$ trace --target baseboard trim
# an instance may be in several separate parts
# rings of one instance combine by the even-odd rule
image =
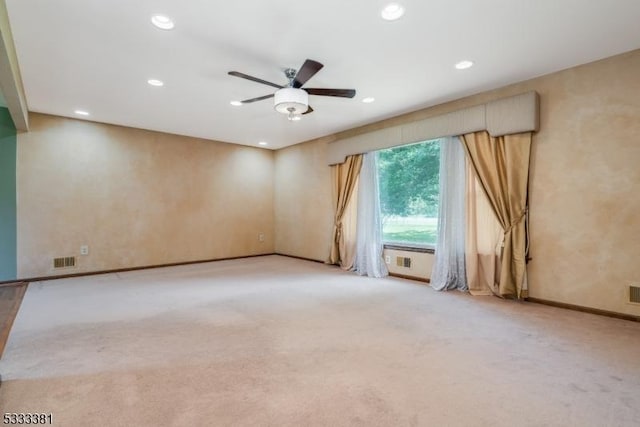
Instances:
[[[69,278],[124,272],[169,267],[196,264],[206,263],[210,262],[231,260],[277,255],[276,253],[267,253],[261,254],[209,259],[160,264],[125,268],[104,270],[87,272],[73,273],[61,275],[34,277],[7,281],[0,281],[0,286],[15,284],[21,282],[28,282],[45,281]]]
[[[605,310],[594,308],[547,300],[529,297],[524,301],[561,308],[577,311],[593,314],[609,317],[636,322],[640,322],[640,316],[638,316],[621,313]]]
[[[331,264],[327,264],[326,262],[315,259],[304,257],[293,255],[281,253],[274,253],[275,255],[292,258],[307,261],[329,265],[333,265]]]
[[[319,263],[335,267],[339,267],[339,266],[315,259],[292,255],[280,253],[276,253],[276,255],[297,259]],[[430,279],[426,278],[423,278],[395,273],[389,273],[389,276],[404,279],[422,282],[425,283],[430,283]]]
[[[414,276],[407,275],[396,273],[389,273],[389,276],[405,279],[417,281],[425,283],[430,283],[430,279],[426,278],[422,278]]]

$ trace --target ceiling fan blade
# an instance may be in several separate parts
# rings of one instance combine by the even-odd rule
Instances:
[[[353,98],[357,92],[353,89],[334,89],[312,88],[303,89],[311,95],[330,96],[336,97],[340,97]]]
[[[302,113],[302,115],[308,114],[314,111],[311,107],[312,106],[308,106],[308,108],[306,112]]]
[[[298,71],[294,79],[293,86],[295,88],[299,88],[303,85],[310,79],[322,68],[323,68],[323,64],[313,60],[307,59],[302,66]]]
[[[256,82],[271,86],[279,89],[283,88],[283,86],[273,83],[267,81],[262,79],[258,78],[242,73],[235,71],[231,71],[227,73],[230,75],[242,78]]]
[[[274,94],[271,94],[263,96],[254,98],[241,101],[242,104],[246,104],[267,99],[274,97]]]

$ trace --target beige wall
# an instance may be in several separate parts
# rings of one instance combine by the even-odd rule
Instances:
[[[274,252],[274,212],[273,203],[274,155],[272,151],[141,130],[31,113],[30,119],[31,131],[18,135],[17,175],[18,223],[18,274],[20,278],[101,270],[268,253]],[[77,255],[77,268],[53,270],[53,257]],[[79,256],[80,245],[89,245],[89,256]],[[265,242],[259,242],[258,233],[265,233]]]
[[[541,94],[541,126],[533,141],[530,192],[531,255],[533,259],[528,268],[530,295],[537,298],[635,315],[640,315],[640,306],[628,304],[627,290],[630,283],[640,283],[640,95],[640,49],[632,52],[412,113],[306,143],[304,150],[296,151],[296,161],[308,165],[323,151],[327,142],[439,114],[532,90]],[[308,192],[302,182],[322,183],[327,170],[302,166],[297,173],[288,173],[288,180],[302,184],[289,186],[289,200],[304,200],[326,207],[329,195],[312,186]],[[317,230],[313,239],[299,241],[294,255],[310,253],[318,242],[326,242],[328,237],[316,233],[331,231],[324,227]],[[304,223],[303,215],[294,222],[286,218],[279,219],[277,230]],[[315,211],[311,217],[318,218]]]
[[[533,259],[529,269],[530,295],[539,298],[631,314],[640,315],[640,306],[627,304],[626,292],[631,282],[640,282],[640,116],[640,50],[635,52],[549,76],[530,83],[541,95],[541,129],[534,139],[530,190],[531,218],[531,255]]]
[[[275,154],[275,227],[276,241],[275,248],[277,253],[297,256],[325,262],[329,256],[333,218],[331,172],[326,162],[327,142],[315,142],[300,144],[279,150]]]

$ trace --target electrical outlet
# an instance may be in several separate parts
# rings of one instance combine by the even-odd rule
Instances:
[[[264,242],[265,241],[265,237],[264,233],[259,233],[258,235],[258,239],[260,242]]]
[[[390,255],[386,255],[385,258],[385,262],[386,264],[390,264],[391,263],[391,259]]]
[[[88,245],[82,245],[80,248],[80,254],[84,256],[88,255],[89,253],[89,249]]]

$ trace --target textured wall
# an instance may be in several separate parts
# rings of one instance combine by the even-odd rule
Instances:
[[[630,283],[640,283],[640,86],[640,49],[628,53],[397,117],[307,143],[304,150],[296,152],[296,161],[307,165],[326,142],[443,113],[532,90],[538,91],[541,99],[541,128],[533,139],[530,188],[531,262],[528,267],[530,295],[537,298],[629,314],[640,315],[640,306],[628,304],[627,290]],[[288,180],[321,183],[327,171],[307,166],[289,174]],[[315,189],[305,194],[304,187],[297,187],[297,192],[317,205],[326,205],[328,195]],[[316,235],[313,242],[324,242],[328,237]],[[282,221],[277,229],[286,228],[288,221]],[[320,174],[316,179],[311,174]]]
[[[268,253],[274,251],[273,202],[274,155],[271,151],[147,131],[37,114],[31,114],[31,132],[18,135],[18,185],[18,277],[29,277]],[[78,255],[78,268],[53,270],[52,257]],[[89,245],[89,256],[79,256],[80,245]],[[265,241],[260,243],[257,235],[265,233]]]
[[[325,261],[329,255],[333,219],[331,173],[326,161],[327,151],[327,143],[316,142],[296,145],[277,151],[275,159],[275,208],[276,252],[278,253]]]
[[[635,52],[551,75],[531,83],[541,95],[541,129],[534,139],[531,190],[531,244],[533,261],[529,269],[531,296],[556,301],[639,315],[640,307],[627,304],[627,289],[631,282],[640,283],[640,124],[640,50]]]
[[[16,141],[16,130],[7,108],[0,108],[0,281],[12,280],[16,279],[16,270],[17,266],[16,253]]]

